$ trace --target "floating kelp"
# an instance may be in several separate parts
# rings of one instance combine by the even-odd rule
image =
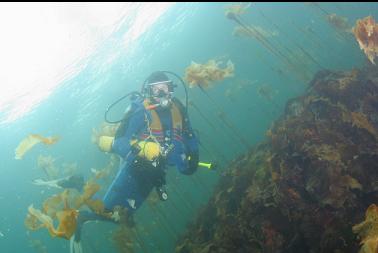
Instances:
[[[224,174],[207,206],[199,212],[196,220],[177,244],[176,252],[184,253],[199,252],[358,252],[360,246],[356,236],[352,233],[352,225],[360,223],[367,207],[374,203],[378,203],[378,173],[376,169],[378,158],[378,143],[376,139],[378,128],[378,70],[370,64],[369,68],[347,72],[320,71],[311,82],[306,94],[300,97],[292,99],[287,103],[284,115],[276,121],[268,132],[268,140],[233,161]],[[353,230],[360,235],[364,244],[362,252],[376,252],[377,240],[375,230],[368,230],[375,227],[375,218],[366,218],[366,222],[355,226]],[[370,214],[375,207],[368,212],[367,217],[374,217],[378,214]]]
[[[31,205],[28,209],[28,215],[26,219],[25,224],[30,230],[35,230],[43,227],[47,228],[49,232],[52,237],[60,237],[68,239],[72,236],[76,229],[76,220],[78,215],[78,211],[73,209],[69,209],[68,207],[64,210],[56,213],[57,219],[59,220],[59,224],[57,228],[54,228],[53,219],[49,216],[41,212],[40,210],[36,209]]]
[[[211,87],[211,84],[216,81],[220,81],[228,77],[232,77],[234,74],[234,66],[230,59],[227,63],[227,67],[223,69],[218,66],[222,63],[220,61],[210,60],[205,64],[200,64],[193,62],[190,66],[186,68],[184,80],[188,83],[190,87],[196,86],[200,88],[202,92],[206,95],[209,100],[218,110],[217,115],[223,124],[234,133],[236,137],[240,140],[242,144],[249,148],[248,142],[241,136],[239,132],[233,124],[227,117],[225,112],[222,108],[212,97],[205,89]]]
[[[21,142],[17,147],[15,151],[15,159],[22,159],[25,154],[26,153],[34,146],[39,143],[42,143],[46,145],[52,145],[56,143],[59,139],[60,138],[56,136],[52,137],[44,137],[40,135],[36,134],[31,134],[21,141]]]
[[[46,200],[43,204],[42,211],[36,209],[31,205],[28,209],[28,214],[25,223],[26,227],[31,230],[36,230],[45,227],[49,232],[51,236],[56,237],[60,237],[68,239],[72,236],[76,228],[76,219],[78,215],[78,210],[70,208],[69,201],[69,191],[65,190],[60,194],[55,195]],[[54,228],[53,220],[57,219],[59,223],[57,229]]]
[[[75,202],[74,206],[78,209],[79,208],[86,203],[92,198],[94,194],[100,190],[100,185],[92,181],[90,181],[86,183],[84,187],[84,191],[83,194],[76,199]],[[102,205],[102,210],[95,210],[99,212],[103,211],[103,207]],[[93,204],[95,203],[90,203]]]
[[[227,67],[222,69],[220,66],[222,63],[221,61],[209,60],[207,63],[203,64],[192,62],[190,66],[185,69],[185,73],[184,80],[188,83],[191,88],[196,86],[200,86],[202,88],[209,88],[214,82],[223,80],[234,75],[234,65],[231,61],[227,61]]]
[[[358,41],[361,50],[363,50],[366,56],[367,56],[371,63],[375,64],[374,60],[375,58],[378,54],[378,24],[377,24],[372,16],[368,16],[363,19],[358,19],[354,28],[353,27],[353,32],[357,41]]]
[[[42,211],[45,215],[46,214],[53,219],[55,219],[57,218],[56,213],[60,210],[64,209],[64,206],[67,205],[68,199],[68,190],[66,190],[62,192],[62,193],[54,195],[45,200],[42,206]]]
[[[41,211],[30,206],[28,210],[28,214],[25,220],[26,227],[30,230],[37,230],[41,228],[46,228],[52,237],[61,237],[66,239],[70,239],[76,229],[76,220],[78,216],[80,208],[84,205],[88,207],[94,212],[105,217],[113,219],[117,219],[117,214],[114,212],[105,212],[103,201],[96,199],[97,200],[92,199],[94,194],[99,191],[100,186],[92,181],[88,181],[85,186],[83,194],[81,196],[76,190],[66,190],[59,194],[53,196],[49,198],[43,203],[43,207]],[[57,229],[54,228],[53,220],[58,220],[59,223]]]
[[[82,207],[86,206],[94,212],[107,218],[112,219],[117,222],[121,219],[118,209],[111,212],[106,212],[102,200],[98,199],[93,199],[93,197],[100,189],[100,185],[95,182],[95,180],[108,176],[112,173],[115,173],[115,168],[118,166],[119,160],[115,155],[112,155],[108,164],[102,171],[100,171],[91,179],[85,184],[82,195],[78,190],[65,190],[60,193],[47,198],[43,203],[41,211],[36,209],[31,206],[25,222],[26,227],[31,230],[37,230],[41,228],[47,228],[51,236],[56,237],[61,237],[66,239],[70,238],[76,229],[76,219],[79,212]],[[54,164],[55,159],[50,156],[40,156],[38,160],[38,166],[42,168],[50,178],[52,177],[51,170],[57,170]],[[76,171],[77,167],[76,163],[67,164],[63,167],[70,171],[66,173],[71,173],[71,171]],[[58,226],[55,230],[53,222],[57,220],[58,222]]]

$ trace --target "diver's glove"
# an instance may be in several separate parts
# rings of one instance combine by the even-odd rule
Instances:
[[[115,137],[107,136],[100,136],[98,143],[98,145],[101,151],[106,152],[110,152],[112,150],[112,146],[114,138]]]
[[[197,170],[199,161],[199,153],[197,152],[192,152],[188,154],[188,168],[187,173],[190,174],[194,173]]]

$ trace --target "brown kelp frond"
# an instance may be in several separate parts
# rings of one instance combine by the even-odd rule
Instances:
[[[358,19],[356,22],[354,29],[353,27],[353,32],[361,50],[363,50],[366,56],[367,56],[371,63],[375,64],[374,58],[378,55],[378,24],[377,24],[372,16],[369,16],[362,19]]]
[[[36,134],[30,134],[24,139],[23,139],[17,147],[15,151],[15,159],[22,159],[25,154],[33,147],[38,143],[42,143],[48,145],[52,145],[56,143],[60,138],[58,136],[48,137],[44,137],[40,135]]]
[[[223,80],[234,75],[234,65],[229,59],[225,68],[221,68],[220,66],[222,63],[221,61],[217,61],[212,59],[208,61],[208,62],[204,64],[200,64],[193,61],[190,66],[185,69],[185,73],[184,80],[188,83],[190,88],[197,86],[204,88],[208,88],[212,86],[214,82]]]

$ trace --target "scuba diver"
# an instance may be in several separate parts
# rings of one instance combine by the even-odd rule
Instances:
[[[118,207],[126,208],[128,215],[132,215],[142,204],[151,192],[154,188],[162,201],[167,200],[168,196],[165,187],[166,165],[175,166],[181,174],[190,175],[196,171],[199,163],[199,157],[198,140],[192,129],[187,113],[186,107],[177,99],[173,96],[175,85],[165,73],[176,74],[165,71],[158,71],[151,74],[144,83],[141,94],[136,91],[116,133],[115,137],[105,136],[99,136],[98,145],[101,151],[118,154],[122,159],[118,173],[106,192],[102,200],[106,211],[111,212]],[[118,222],[114,219],[110,219],[90,211],[80,211],[75,234],[70,239],[70,253],[81,253],[80,237],[83,224],[88,221],[101,220]]]

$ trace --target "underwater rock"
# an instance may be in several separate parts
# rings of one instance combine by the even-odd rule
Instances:
[[[363,240],[360,242],[364,245],[361,248],[360,253],[372,253],[377,252],[378,248],[378,208],[375,204],[371,204],[368,208],[365,215],[365,219],[366,220],[361,223],[354,226],[353,225],[353,230],[354,232],[359,234],[359,237]]]
[[[361,223],[364,219],[366,209],[372,204],[378,204],[378,135],[378,70],[373,64],[363,69],[346,72],[322,71],[316,74],[305,94],[288,102],[284,113],[267,132],[268,139],[232,162],[216,187],[212,197],[177,243],[176,253],[203,252],[358,252],[360,248],[357,232],[366,243],[364,252],[372,252],[365,249],[377,247],[377,239],[375,231],[372,236],[366,236],[368,221]]]

